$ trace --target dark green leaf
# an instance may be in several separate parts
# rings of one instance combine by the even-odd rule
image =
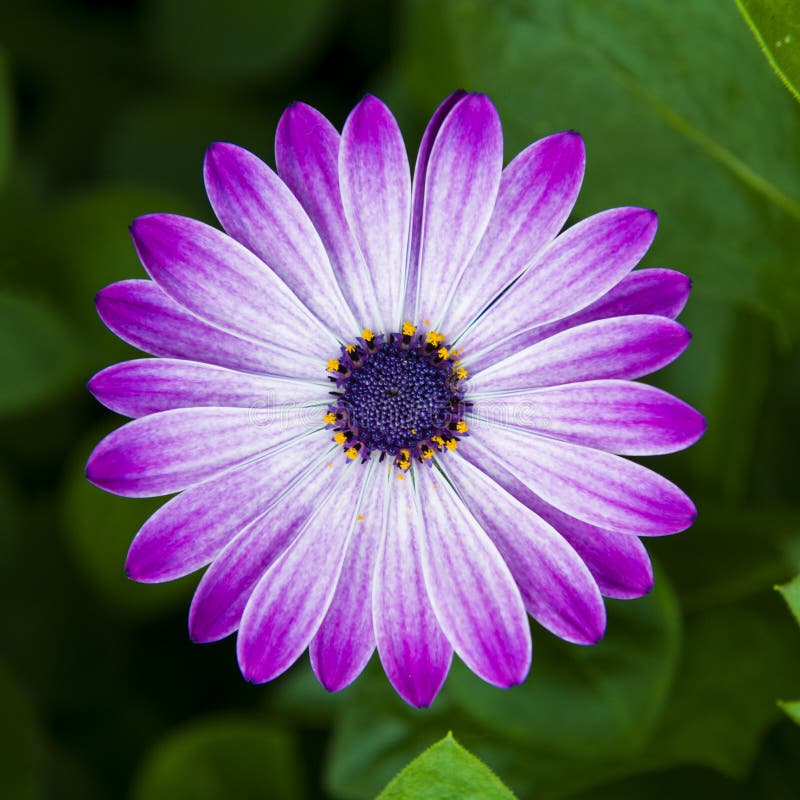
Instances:
[[[751,30],[769,63],[789,91],[800,101],[800,43],[798,39],[800,32],[800,8],[795,0],[736,0],[738,7]]]
[[[11,92],[7,72],[7,62],[4,52],[0,49],[0,187],[4,182],[8,171],[11,155],[12,133],[12,111]]]
[[[458,744],[449,733],[445,738],[433,745],[401,771],[378,796],[378,800],[513,800],[513,795],[490,769]]]
[[[274,800],[303,800],[305,792],[293,743],[288,735],[254,718],[236,717],[219,717],[194,722],[175,732],[158,744],[141,768],[133,793],[134,800]]]
[[[800,574],[790,582],[780,586],[776,587],[784,598],[799,625],[800,623]]]

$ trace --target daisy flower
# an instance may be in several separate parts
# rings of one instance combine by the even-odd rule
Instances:
[[[635,268],[655,238],[656,213],[635,207],[611,208],[562,230],[578,195],[586,161],[582,139],[572,130],[536,141],[505,166],[499,116],[487,96],[457,92],[441,103],[424,132],[412,176],[399,126],[383,102],[368,95],[351,111],[340,134],[320,112],[299,102],[285,110],[276,133],[277,174],[249,151],[221,142],[208,149],[204,167],[206,191],[224,232],[199,221],[164,213],[139,217],[130,230],[148,279],[108,285],[97,297],[98,314],[115,334],[153,357],[113,365],[90,379],[89,390],[109,409],[133,419],[99,442],[87,465],[87,479],[107,491],[130,497],[175,495],[148,520],[132,541],[126,573],[141,582],[167,582],[207,566],[190,606],[191,639],[207,643],[237,633],[237,658],[245,679],[261,684],[285,672],[308,648],[314,673],[327,689],[337,691],[356,679],[375,650],[397,693],[414,706],[429,706],[445,680],[454,652],[481,678],[501,688],[519,684],[529,672],[532,650],[529,616],[562,639],[585,645],[598,642],[607,625],[603,597],[636,598],[650,591],[654,576],[640,537],[678,533],[691,525],[696,513],[690,498],[662,476],[622,457],[674,452],[693,444],[703,433],[704,419],[683,401],[635,380],[664,366],[686,349],[690,334],[675,319],[688,298],[689,279],[674,270]]]

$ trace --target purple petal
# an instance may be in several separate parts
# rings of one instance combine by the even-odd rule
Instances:
[[[471,384],[471,392],[490,394],[606,378],[633,379],[644,376],[669,364],[685,350],[691,339],[689,332],[680,324],[664,317],[632,315],[590,322],[567,330],[518,351],[512,355],[484,369],[485,361],[481,358],[468,362],[472,372],[477,373]]]
[[[419,276],[419,257],[422,234],[422,223],[425,204],[426,178],[432,149],[440,128],[457,103],[466,96],[466,92],[458,90],[447,97],[434,112],[426,128],[420,143],[413,176],[412,189],[412,214],[404,307],[404,316],[408,317],[414,314]]]
[[[472,463],[554,528],[569,542],[590,570],[602,594],[616,599],[629,599],[642,596],[650,591],[653,585],[653,573],[646,550],[638,538],[629,534],[612,532],[580,521],[546,503],[519,480],[517,476],[508,470],[500,455],[485,449],[463,448],[460,452],[467,456]]]
[[[253,591],[243,613],[237,641],[237,656],[243,676],[254,683],[264,683],[280,675],[295,662],[306,648],[324,619],[338,582],[348,543],[357,524],[357,516],[363,487],[373,474],[373,469],[350,469],[334,492],[319,504],[295,540],[267,570]]]
[[[300,358],[308,359],[306,342],[317,338],[336,346],[338,340],[308,310],[279,278],[261,260],[231,237],[199,221],[170,214],[153,214],[137,218],[131,226],[131,233],[142,264],[163,290],[185,308],[213,325],[245,339],[258,342],[277,352],[288,351]]]
[[[316,510],[331,498],[335,498],[335,490],[348,466],[340,454],[332,453],[315,460],[291,483],[281,485],[282,492],[266,511],[228,543],[215,559],[199,583],[192,602],[189,614],[189,629],[191,637],[195,642],[207,642],[219,640],[233,633],[239,625],[245,607],[255,587],[270,566],[302,531]],[[353,477],[349,472],[344,479]]]
[[[175,408],[204,407],[229,407],[265,409],[291,405],[297,414],[306,413],[310,416],[316,412],[303,412],[301,407],[313,403],[318,405],[326,403],[326,385],[271,377],[241,372],[197,362],[172,359],[148,358],[119,363],[100,371],[88,382],[88,388],[98,401],[113,411],[131,417],[138,417]]]
[[[359,327],[374,326],[379,318],[379,311],[372,283],[357,244],[348,224],[341,199],[338,168],[340,137],[333,125],[318,111],[302,103],[294,103],[286,109],[278,124],[275,143],[278,174],[299,200],[319,234],[326,249],[335,274],[345,298],[358,321]]]
[[[158,356],[186,359],[265,374],[280,374],[317,379],[320,374],[320,363],[315,359],[287,359],[281,355],[279,348],[269,347],[237,337],[205,322],[181,307],[170,298],[152,280],[126,280],[108,286],[99,292],[96,299],[98,314],[109,329],[125,341],[143,351]]]
[[[705,429],[704,417],[686,403],[655,387],[630,381],[614,380],[599,380],[510,393],[478,400],[472,411],[475,416],[514,429],[520,429],[624,455],[654,455],[676,452],[692,445],[701,437]]]
[[[571,314],[593,302],[607,292],[638,264],[652,242],[657,228],[657,218],[654,212],[638,208],[617,208],[594,215],[576,224],[557,237],[536,259],[525,273],[474,325],[464,336],[464,344],[475,354],[492,349],[505,340],[528,330]]]
[[[363,670],[375,649],[375,636],[373,628],[372,599],[373,576],[383,530],[382,513],[387,487],[386,475],[381,470],[367,485],[362,499],[354,533],[350,541],[340,577],[326,616],[310,645],[310,658],[313,670],[322,685],[330,691],[338,691],[351,683]]]
[[[320,237],[296,197],[277,175],[261,160],[245,149],[226,143],[215,143],[207,152],[204,164],[205,186],[214,212],[228,234],[244,245],[266,263],[316,316],[330,325],[338,334],[345,335],[356,329],[356,323],[342,295]]]
[[[517,583],[527,610],[540,624],[562,639],[579,644],[594,644],[601,639],[605,631],[606,615],[600,591],[590,571],[575,551],[554,528],[507,492],[496,482],[463,458],[447,459],[447,473],[469,509],[495,544]]]
[[[210,563],[237,534],[266,511],[287,485],[291,485],[308,466],[308,452],[301,442],[283,448],[262,459],[234,469],[211,481],[188,489],[165,504],[149,518],[133,540],[126,561],[126,574],[134,580],[149,583],[163,582],[182,577]]]
[[[132,497],[156,496],[176,493],[188,487],[208,480],[232,467],[268,453],[272,449],[314,429],[311,422],[300,415],[287,414],[283,409],[268,409],[260,410],[228,408],[186,408],[161,412],[129,422],[111,433],[96,446],[87,463],[86,476],[91,483],[111,493]]]
[[[472,459],[471,453],[480,448],[490,448],[502,451],[504,464],[530,489],[551,505],[578,519],[601,528],[640,535],[664,535],[686,530],[693,522],[697,512],[693,503],[679,488],[663,477],[638,464],[609,453],[483,422],[476,422],[470,429],[470,436],[463,448],[466,457]]]
[[[368,95],[353,109],[344,126],[339,154],[339,172],[342,200],[346,216],[362,254],[372,283],[375,288],[381,317],[374,322],[384,330],[397,330],[400,323],[402,296],[405,278],[406,254],[410,223],[411,185],[408,159],[402,135],[395,119],[387,107],[375,97]]]
[[[384,521],[384,533],[377,559],[372,598],[375,636],[380,659],[388,678],[401,697],[415,707],[427,707],[432,703],[447,676],[452,658],[452,648],[443,634],[432,608],[424,580],[420,539],[424,536],[420,514],[411,480],[394,480],[390,477]]]
[[[425,525],[421,553],[425,583],[438,621],[455,651],[470,669],[487,682],[503,688],[521,683],[529,671],[531,659],[531,641],[529,624],[520,592],[506,564],[495,546],[443,477],[425,468],[417,470],[417,484]]]
[[[430,319],[438,327],[443,309],[486,230],[497,195],[502,168],[503,144],[500,120],[490,100],[485,95],[468,95],[457,103],[442,124],[434,142],[427,168],[419,258],[418,289],[413,319],[420,321]]]
[[[572,130],[547,137],[532,144],[515,158],[503,171],[496,203],[486,232],[460,280],[444,317],[447,330],[454,340],[497,295],[523,272],[540,251],[554,238],[564,225],[576,201],[584,173],[585,151],[580,135]]]

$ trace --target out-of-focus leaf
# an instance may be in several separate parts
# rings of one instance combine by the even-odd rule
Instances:
[[[173,733],[158,744],[142,766],[132,796],[136,800],[264,800],[301,800],[306,794],[293,741],[288,735],[254,718],[234,717],[218,717],[194,722]]]
[[[23,412],[54,399],[78,376],[82,362],[76,341],[72,332],[53,311],[36,301],[7,292],[0,292],[0,373],[3,377],[0,393],[0,414],[5,415]]]
[[[45,754],[45,747],[33,707],[24,690],[4,665],[0,664],[0,734],[0,796],[17,800],[37,800],[42,797],[43,781],[42,771]]]
[[[462,747],[449,735],[433,745],[402,770],[379,795],[377,800],[444,800],[448,798],[463,800],[513,800],[514,795],[488,767]]]
[[[736,0],[738,7],[751,30],[769,63],[789,91],[800,101],[800,22],[800,7],[795,0]]]
[[[785,600],[799,625],[800,623],[800,574],[790,582],[780,586],[776,587]]]
[[[6,57],[4,52],[0,49],[0,187],[5,181],[11,155],[12,125],[12,105]]]
[[[531,675],[523,684],[503,692],[481,681],[459,663],[455,664],[449,682],[450,693],[465,714],[472,717],[488,730],[531,746],[587,757],[636,752],[642,748],[657,720],[673,677],[679,649],[679,622],[676,601],[665,575],[659,572],[651,595],[635,601],[606,601],[609,615],[606,637],[594,647],[581,647],[563,642],[539,629],[535,630],[534,659]]]
[[[764,69],[732,4],[692,0],[681,5],[681,13],[658,1],[626,0],[614,3],[498,0],[446,0],[439,25],[427,2],[413,2],[407,24],[405,70],[420,101],[430,106],[452,88],[452,80],[438,81],[437,75],[455,75],[459,83],[488,92],[497,104],[504,124],[508,157],[540,135],[575,127],[584,135],[588,150],[587,175],[576,212],[580,217],[614,205],[639,204],[659,210],[662,230],[645,264],[667,264],[688,270],[700,294],[754,306],[797,336],[799,316],[795,291],[765,291],[767,269],[770,285],[796,286],[797,221],[800,217],[800,154],[795,146],[800,134],[800,112]],[[774,236],[787,216],[793,223],[782,236]],[[424,42],[439,37],[441,46],[426,48]]]
[[[338,3],[331,0],[294,0],[290,3],[279,0],[233,0],[222,7],[213,0],[148,0],[145,11],[146,30],[162,63],[183,78],[218,81],[233,81],[270,79],[301,67],[322,43],[337,11]]]
[[[185,204],[167,192],[115,185],[91,189],[69,197],[56,212],[53,224],[53,257],[59,265],[56,278],[61,284],[62,297],[81,326],[84,350],[89,366],[87,371],[101,368],[111,361],[134,357],[138,353],[107,330],[96,314],[94,300],[96,293],[111,282],[131,278],[147,278],[146,273],[139,262],[127,228],[136,216],[155,211],[185,212]]]
[[[779,701],[779,705],[786,713],[793,720],[800,726],[800,701]]]
[[[266,694],[265,707],[271,714],[280,716],[297,724],[313,727],[328,727],[341,709],[346,705],[354,690],[352,686],[335,693],[327,691],[316,678],[308,662],[303,659],[299,662],[287,673],[275,681],[275,690]]]
[[[135,583],[126,577],[124,571],[125,557],[132,538],[150,515],[166,501],[162,498],[131,499],[111,495],[88,483],[84,475],[86,460],[91,450],[109,430],[110,425],[104,425],[85,438],[76,449],[67,471],[63,497],[63,515],[66,543],[78,568],[104,600],[125,611],[142,614],[184,603],[188,597],[188,584],[192,579],[156,585],[146,585]]]

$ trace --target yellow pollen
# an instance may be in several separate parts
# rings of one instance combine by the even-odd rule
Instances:
[[[368,342],[372,341],[374,337],[374,334],[372,330],[368,328],[364,328],[361,335],[361,338]]]
[[[454,439],[451,439],[446,442],[446,448],[449,450],[456,450],[458,446],[458,442]]]
[[[333,438],[336,443],[340,445],[344,445],[347,440],[346,435],[341,431],[334,434]]]
[[[345,349],[347,353],[351,354],[356,350],[356,346],[355,345],[350,343],[345,346]]]
[[[323,416],[323,421],[327,424],[334,424],[336,421],[336,415],[332,412],[328,412]]]
[[[427,460],[432,458],[434,454],[434,452],[431,448],[427,448],[422,450],[421,454],[422,458]]]
[[[362,515],[358,515],[357,517],[357,521],[362,521],[364,520],[364,516]]]
[[[405,336],[411,336],[416,332],[416,327],[409,321],[403,322],[402,333]]]
[[[416,430],[412,428],[411,430],[410,428],[410,432],[413,434],[416,434]]]
[[[460,433],[464,433],[468,431],[468,424],[463,420],[459,420],[456,425],[456,430]]]
[[[327,371],[334,372],[338,371],[340,365],[338,359],[330,359],[327,363]]]
[[[438,357],[443,360],[448,358],[451,355],[446,347],[441,347],[437,352]]]
[[[425,319],[424,322],[425,326],[428,326],[430,323],[429,319]]]
[[[440,345],[444,340],[445,336],[439,332],[432,330],[427,333],[426,342],[434,346]]]
[[[345,451],[346,457],[352,460],[356,459],[358,455],[358,451],[355,447],[351,447]]]
[[[468,373],[466,369],[463,367],[459,367],[457,371],[456,372],[456,376],[459,380],[463,380],[467,378]]]
[[[332,468],[332,463],[327,463],[326,466],[326,468]]]
[[[405,476],[404,475],[401,471],[397,476],[399,480],[403,480]]]

